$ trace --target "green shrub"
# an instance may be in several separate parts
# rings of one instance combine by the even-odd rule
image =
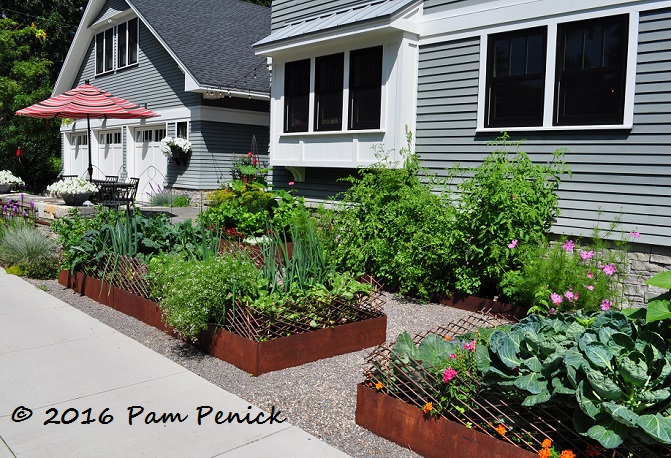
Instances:
[[[209,193],[210,207],[199,215],[199,221],[208,227],[220,230],[233,236],[244,237],[252,237],[264,234],[271,223],[280,231],[286,231],[294,213],[304,208],[304,199],[296,198],[284,190],[276,191],[268,190],[260,183],[245,183],[235,180],[222,189]]]
[[[334,211],[322,210],[322,227],[330,242],[330,248],[335,263],[345,270],[369,273],[383,281],[386,287],[421,298],[428,298],[431,293],[451,290],[454,285],[452,273],[455,269],[461,248],[461,234],[454,225],[455,210],[448,197],[433,194],[430,187],[422,183],[418,157],[405,148],[401,153],[404,158],[402,166],[387,161],[385,155],[380,155],[380,162],[370,167],[359,169],[356,176],[347,179],[352,185],[342,196]]]
[[[497,285],[506,271],[518,268],[521,264],[516,251],[507,248],[515,240],[528,246],[544,243],[546,236],[559,210],[557,187],[563,175],[570,172],[563,160],[564,150],[557,150],[552,153],[552,161],[544,164],[534,164],[525,152],[518,150],[522,142],[510,142],[507,133],[489,145],[497,148],[479,167],[471,168],[454,167],[450,171],[451,177],[460,179],[456,185],[459,209],[453,230],[463,233],[464,245],[460,247],[464,254],[462,265],[462,281],[471,287],[457,289],[465,292],[474,293],[479,282],[480,292],[489,295],[498,294]]]
[[[0,262],[7,266],[18,266],[24,275],[30,278],[55,278],[58,267],[57,242],[35,227],[27,224],[15,224],[6,228],[0,240]]]
[[[258,271],[252,261],[243,252],[232,255],[213,256],[203,261],[191,259],[185,259],[173,254],[154,257],[149,263],[147,278],[151,286],[151,296],[160,306],[167,323],[174,328],[184,337],[193,339],[202,330],[206,329],[208,324],[217,324],[223,322],[228,309],[234,306],[236,300],[243,301],[256,296],[259,286]]]

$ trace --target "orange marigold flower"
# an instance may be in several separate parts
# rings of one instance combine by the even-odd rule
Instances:
[[[576,458],[576,456],[574,452],[571,451],[573,450],[565,450],[560,453],[559,458]]]
[[[452,340],[452,337],[448,336],[446,336],[445,338],[444,336],[444,340],[448,341]]]
[[[538,454],[539,458],[551,458],[552,454],[549,448],[544,448],[540,450]]]
[[[546,438],[542,443],[542,448],[550,448],[552,446],[552,442],[551,440]]]
[[[379,380],[375,385],[376,390],[378,390],[382,389],[383,386],[381,382]]]
[[[430,413],[433,409],[433,407],[432,402],[427,402],[424,407],[423,410],[424,413],[426,414]]]
[[[499,434],[503,436],[506,434],[507,430],[505,426],[501,424],[500,424],[495,427],[495,431]]]

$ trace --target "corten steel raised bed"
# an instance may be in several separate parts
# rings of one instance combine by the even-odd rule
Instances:
[[[326,328],[299,330],[297,334],[261,341],[257,341],[234,332],[212,326],[198,335],[194,344],[200,349],[253,375],[257,375],[296,366],[321,359],[356,351],[383,343],[386,339],[386,315],[379,313],[377,317],[370,313],[370,318]],[[99,302],[166,332],[173,333],[173,329],[166,325],[162,320],[162,313],[157,304],[152,301],[79,272],[72,274],[67,271],[62,271],[59,276],[59,283]],[[255,318],[241,314],[237,321],[249,321]]]
[[[495,385],[486,387],[479,379],[468,374],[458,374],[451,381],[462,396],[453,398],[451,407],[437,415],[424,414],[423,409],[428,401],[438,406],[435,374],[421,362],[396,353],[395,342],[390,342],[375,348],[366,359],[370,365],[365,374],[365,381],[358,386],[356,420],[358,424],[381,436],[428,457],[451,456],[465,458],[485,456],[500,457],[534,457],[541,450],[543,439],[551,439],[561,449],[571,449],[579,456],[584,456],[586,451],[596,452],[597,456],[612,458],[636,457],[641,458],[658,458],[671,456],[671,447],[663,444],[644,444],[632,436],[616,450],[604,450],[597,442],[579,434],[573,427],[573,407],[565,405],[539,405],[529,408],[522,405],[523,398]],[[474,314],[414,337],[413,342],[417,345],[431,333],[450,340],[469,331],[510,323],[509,317],[487,313]],[[496,428],[499,424],[507,428],[502,435]],[[474,391],[463,391],[464,386],[475,387]]]
[[[527,315],[527,309],[522,307],[516,306],[495,300],[462,294],[455,293],[451,295],[441,293],[432,295],[432,301],[445,305],[473,312],[477,312],[483,310],[487,310],[492,313],[521,319]]]
[[[534,458],[538,455],[444,418],[427,415],[421,409],[368,387],[363,384],[358,384],[357,390],[356,423],[376,434],[426,457],[444,458],[449,456],[463,458],[480,458],[484,456],[502,458]]]

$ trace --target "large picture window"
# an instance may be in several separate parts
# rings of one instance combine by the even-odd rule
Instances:
[[[625,81],[627,54],[628,16],[615,16],[611,17],[563,24],[558,25],[558,44],[555,98],[556,110],[555,125],[621,124],[623,122],[625,95]]]
[[[284,125],[284,132],[307,132],[309,127],[309,104],[310,82],[310,59],[287,63],[285,67],[285,73],[284,94],[285,102]]]
[[[487,127],[516,126],[541,126],[543,121],[546,40],[547,32],[545,27],[489,36],[489,43],[487,93]]]
[[[315,120],[314,127],[315,131],[327,131],[342,130],[343,94],[344,53],[315,58]]]
[[[382,63],[383,47],[377,47],[354,51],[350,53],[349,105],[349,129],[353,130],[366,129],[379,129],[380,125],[382,69]]]

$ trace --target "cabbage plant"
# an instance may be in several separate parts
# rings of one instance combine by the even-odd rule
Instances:
[[[560,314],[550,317],[530,316],[516,324],[508,331],[498,330],[491,334],[488,347],[480,346],[476,354],[478,367],[485,383],[495,384],[515,390],[524,396],[523,405],[532,406],[539,404],[549,405],[574,406],[574,427],[580,433],[596,440],[605,448],[616,448],[631,434],[647,442],[654,441],[671,444],[671,353],[668,341],[660,334],[658,325],[651,326],[643,320],[629,320],[623,313],[610,311],[598,315]]]

